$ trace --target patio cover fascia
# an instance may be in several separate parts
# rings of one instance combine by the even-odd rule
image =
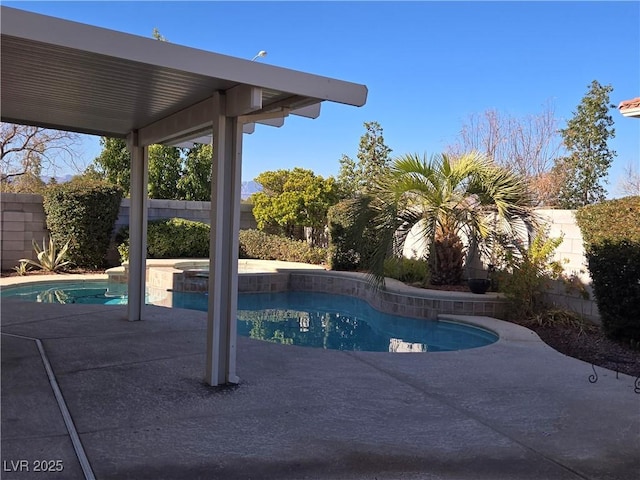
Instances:
[[[235,366],[236,350],[237,265],[243,132],[252,133],[254,123],[280,126],[289,113],[314,118],[320,114],[320,102],[329,101],[361,107],[366,102],[367,88],[362,85],[263,64],[2,6],[0,11],[1,121],[127,139],[131,153],[131,185],[129,295],[128,318],[132,321],[144,319],[145,313],[147,193],[148,162],[147,147],[154,143],[175,144],[211,138],[215,145],[212,166],[211,232],[206,380],[211,385],[239,382]]]

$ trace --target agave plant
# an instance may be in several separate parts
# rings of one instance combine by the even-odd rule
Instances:
[[[363,229],[365,221],[376,233],[376,242],[370,270],[376,283],[381,284],[384,260],[390,254],[399,255],[410,230],[417,225],[429,248],[428,255],[432,284],[456,284],[460,282],[467,248],[463,241],[475,245],[523,235],[535,222],[526,183],[516,174],[498,166],[479,153],[468,153],[455,159],[443,154],[434,156],[429,159],[415,155],[405,155],[394,160],[388,175],[380,178],[367,197],[354,204],[353,212],[355,224]]]
[[[19,276],[23,276],[27,274],[31,269],[31,267],[28,262],[29,261],[22,260],[19,265],[14,267],[14,269],[18,274]]]
[[[67,256],[69,247],[69,240],[62,248],[58,249],[51,237],[47,246],[44,238],[42,244],[42,249],[34,240],[33,245],[37,260],[25,259],[20,259],[21,265],[32,265],[40,269],[50,272],[56,272],[72,262],[67,260]]]

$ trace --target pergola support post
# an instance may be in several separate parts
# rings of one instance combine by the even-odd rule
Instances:
[[[147,207],[148,159],[148,148],[138,145],[138,135],[137,131],[130,134],[127,141],[131,156],[130,201],[129,230],[128,305],[128,321],[138,321],[143,319],[143,313],[145,302],[146,278],[146,261]]]
[[[216,91],[213,97],[213,146],[210,251],[209,292],[206,365],[205,380],[210,386],[239,383],[236,373],[237,298],[238,239],[240,212],[241,168],[242,150],[242,126],[237,117],[226,117],[225,95]]]

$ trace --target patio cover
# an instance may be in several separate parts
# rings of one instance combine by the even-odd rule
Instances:
[[[328,101],[361,107],[366,102],[367,88],[362,85],[259,63],[1,6],[0,42],[1,121],[127,139],[132,156],[131,181],[129,292],[128,318],[133,321],[144,319],[147,187],[148,162],[146,146],[158,143],[178,145],[210,138],[215,145],[212,166],[211,234],[206,380],[211,385],[239,382],[235,370],[238,241],[242,148],[242,132],[251,133],[256,122],[280,127],[289,114],[315,118],[319,115],[321,102]]]

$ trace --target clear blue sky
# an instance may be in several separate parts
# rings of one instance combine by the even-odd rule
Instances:
[[[258,126],[255,133],[244,137],[243,180],[250,180],[264,170],[302,166],[324,176],[337,174],[342,153],[355,158],[364,121],[378,121],[384,129],[385,143],[393,149],[393,154],[441,152],[454,143],[462,125],[469,115],[491,109],[518,116],[539,113],[544,103],[551,101],[563,128],[593,80],[614,86],[610,101],[617,105],[620,101],[640,96],[640,2],[134,2],[2,2],[5,5],[148,37],[156,26],[169,42],[249,59],[262,49],[269,53],[261,62],[364,84],[370,89],[367,104],[361,108],[324,103],[319,119],[288,118],[283,128]],[[610,172],[608,191],[615,195],[616,181],[628,163],[640,168],[640,119],[629,119],[612,110],[617,135],[608,146],[619,153]],[[88,163],[99,153],[97,138],[85,142],[85,158]]]

